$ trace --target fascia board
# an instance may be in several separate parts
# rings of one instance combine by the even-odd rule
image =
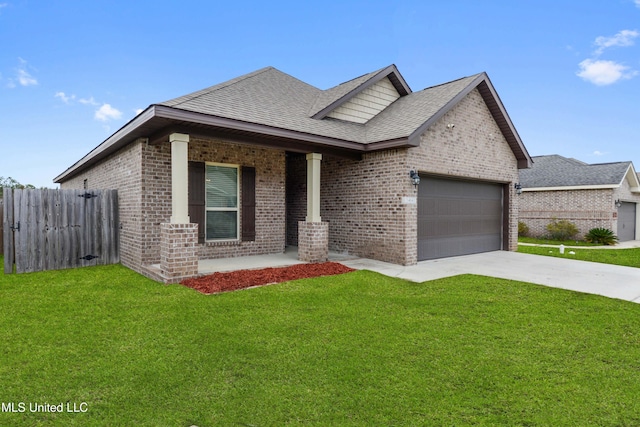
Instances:
[[[554,191],[559,191],[582,190],[586,190],[609,189],[614,189],[619,188],[619,185],[611,184],[605,185],[593,185],[571,186],[543,187],[529,188],[523,188],[522,191],[525,192],[531,192]]]

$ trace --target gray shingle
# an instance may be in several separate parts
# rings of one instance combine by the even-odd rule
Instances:
[[[557,155],[533,156],[533,168],[520,170],[520,183],[523,188],[535,188],[602,185],[619,185],[624,178],[631,163],[630,161],[598,164],[589,164],[576,160]]]
[[[410,135],[470,84],[478,75],[464,78],[409,94],[400,98],[364,125],[332,119],[313,119],[311,115],[352,91],[380,72],[384,68],[349,81],[325,91],[318,89],[272,67],[268,67],[224,83],[171,100],[160,103],[160,105],[253,123],[363,143],[369,143],[405,137]]]

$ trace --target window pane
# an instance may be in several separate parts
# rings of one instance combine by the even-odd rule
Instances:
[[[237,185],[238,181],[238,172],[237,168],[233,167],[215,166],[207,165],[206,170],[206,206],[216,208],[237,208],[238,199],[237,195],[238,191]]]
[[[206,214],[206,240],[217,239],[237,239],[237,211],[208,211]]]

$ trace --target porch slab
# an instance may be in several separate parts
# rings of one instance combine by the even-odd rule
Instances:
[[[283,267],[300,264],[304,264],[305,262],[298,260],[298,248],[295,246],[287,246],[284,253],[241,257],[200,260],[198,262],[198,275],[212,274],[218,272],[233,271],[247,269],[254,269],[274,267]],[[329,261],[339,262],[349,260],[357,259],[358,257],[336,252],[329,252]]]

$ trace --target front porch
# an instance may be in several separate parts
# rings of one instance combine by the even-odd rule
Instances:
[[[257,269],[273,267],[283,267],[307,263],[300,260],[297,246],[287,246],[284,253],[213,259],[202,259],[198,260],[198,271],[197,276],[212,274],[218,272],[224,272],[251,269]],[[146,275],[158,281],[166,282],[167,278],[162,275],[161,264],[153,264],[146,267]],[[341,262],[358,259],[359,257],[343,253],[329,251],[328,256],[328,261],[337,262]]]
[[[285,152],[271,149],[271,166],[260,160],[254,149],[234,150],[211,156],[207,140],[193,140],[189,134],[173,133],[169,135],[170,149],[171,211],[170,222],[160,222],[160,262],[146,267],[145,272],[148,276],[166,283],[174,282],[210,271],[221,271],[209,265],[225,265],[225,260],[252,258],[259,261],[261,254],[278,253],[286,246],[286,188]],[[320,262],[328,260],[328,223],[321,220],[320,213],[320,172],[322,155],[318,153],[306,153],[306,176],[295,177],[304,182],[306,189],[305,217],[296,217],[297,245],[299,249],[296,253],[299,262]],[[245,261],[240,261],[240,265],[230,269],[244,268]],[[209,176],[206,168],[217,168]],[[219,169],[225,172],[213,175]],[[215,240],[220,240],[224,244],[216,244]],[[202,257],[212,261],[203,262]]]

